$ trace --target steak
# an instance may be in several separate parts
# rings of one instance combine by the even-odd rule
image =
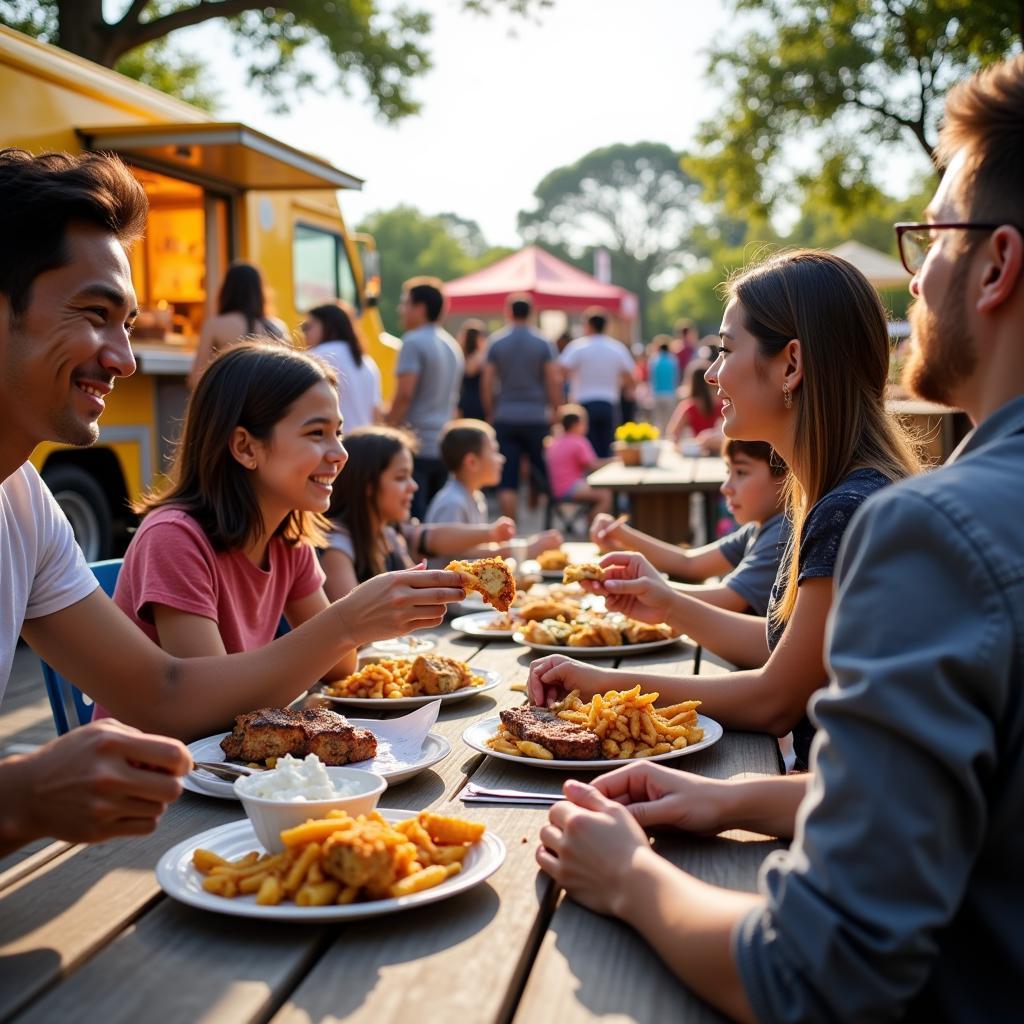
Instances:
[[[376,737],[369,730],[353,727],[344,716],[323,708],[311,708],[299,710],[266,708],[236,716],[233,732],[220,742],[227,759],[248,762],[262,762],[271,757],[281,757],[288,753],[297,758],[314,752],[325,765],[337,766],[369,759],[376,755]]]
[[[506,729],[518,739],[535,742],[549,750],[556,759],[573,760],[593,760],[601,758],[601,739],[596,733],[579,725],[559,719],[552,710],[537,706],[526,706],[500,711],[500,718]]]

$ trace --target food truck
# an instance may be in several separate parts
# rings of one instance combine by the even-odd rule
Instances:
[[[146,234],[129,255],[140,312],[132,337],[138,371],[116,385],[100,423],[99,443],[86,449],[43,443],[31,457],[70,520],[88,560],[118,554],[133,523],[129,503],[154,484],[168,464],[187,400],[187,378],[202,320],[215,313],[219,283],[232,260],[245,260],[261,268],[269,309],[294,331],[310,307],[342,298],[357,310],[362,339],[381,368],[383,382],[391,381],[396,352],[394,340],[384,334],[374,300],[379,288],[372,237],[348,233],[337,203],[337,190],[361,187],[361,180],[310,154],[291,147],[241,123],[221,122],[192,106],[86,60],[0,26],[0,94],[9,100],[0,107],[0,138],[3,146],[18,146],[33,152],[114,152],[123,158],[146,190],[150,205]]]

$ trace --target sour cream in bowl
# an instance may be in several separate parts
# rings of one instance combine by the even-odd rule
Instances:
[[[374,809],[387,786],[386,780],[370,772],[354,768],[325,766],[314,753],[301,760],[287,755],[279,759],[275,768],[236,779],[234,788],[252,824],[257,838],[269,853],[279,853],[284,849],[279,833],[311,819],[323,818],[331,809],[343,810],[353,816],[368,813]]]

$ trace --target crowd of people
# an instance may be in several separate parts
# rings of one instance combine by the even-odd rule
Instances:
[[[1024,787],[1024,526],[1018,513],[1024,446],[1024,205],[1017,175],[1024,149],[1024,56],[965,81],[949,95],[938,149],[946,172],[921,224],[897,225],[898,247],[912,279],[914,344],[905,383],[919,397],[964,409],[976,426],[944,468],[921,475],[912,446],[883,407],[890,352],[884,307],[862,274],[837,256],[806,250],[778,254],[732,277],[712,360],[703,365],[691,334],[657,345],[648,366],[652,395],[668,399],[689,376],[688,407],[667,414],[700,439],[717,407],[729,470],[725,492],[741,528],[721,541],[683,552],[599,512],[592,525],[607,578],[596,584],[611,610],[675,627],[741,668],[718,678],[622,673],[555,655],[531,663],[528,686],[533,704],[640,683],[671,700],[695,699],[726,728],[793,735],[798,771],[776,778],[717,780],[640,762],[585,782],[569,781],[540,833],[536,861],[574,900],[631,924],[684,983],[735,1020],[947,1020],[1012,1019],[1024,950],[1021,926]],[[98,702],[97,720],[31,753],[0,760],[0,853],[47,835],[79,842],[147,832],[177,795],[191,759],[181,741],[219,729],[244,710],[289,702],[317,680],[350,672],[359,644],[441,622],[447,605],[465,597],[458,574],[416,565],[452,554],[505,553],[517,530],[512,514],[489,521],[481,489],[497,486],[509,513],[523,463],[552,473],[551,490],[584,498],[585,472],[606,457],[621,388],[635,379],[632,357],[596,311],[560,352],[531,328],[529,304],[511,307],[509,326],[484,346],[481,329],[461,347],[442,327],[443,295],[434,281],[408,281],[399,307],[405,334],[390,408],[371,387],[359,397],[368,420],[349,433],[344,382],[369,365],[356,337],[320,307],[304,326],[309,352],[283,346],[259,302],[224,297],[196,380],[170,485],[145,499],[112,602],[98,589],[67,523],[27,458],[39,442],[92,443],[109,389],[135,368],[127,333],[136,310],[126,250],[145,228],[146,198],[136,179],[114,157],[0,153],[0,225],[9,243],[0,248],[0,554],[8,579],[0,600],[0,689],[6,685],[18,636]],[[729,892],[696,880],[660,857],[643,829],[667,825],[704,835],[739,827],[792,840],[763,864],[758,893]],[[535,552],[559,540],[549,533],[528,539]],[[553,418],[560,418],[558,438],[544,449]]]

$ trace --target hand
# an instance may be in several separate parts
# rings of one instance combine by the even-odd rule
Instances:
[[[589,533],[591,541],[596,544],[601,551],[605,552],[615,550],[622,546],[622,542],[619,536],[621,525],[613,529],[609,529],[616,520],[609,513],[599,513],[594,519],[591,524]]]
[[[584,581],[583,588],[606,595],[606,610],[651,623],[659,623],[667,619],[675,594],[660,574],[642,554],[631,552],[615,552],[605,556],[599,564],[606,570],[605,580],[601,583]]]
[[[530,666],[527,687],[529,702],[534,705],[547,706],[562,698],[573,689],[580,689],[582,697],[589,697],[613,688],[608,671],[587,665],[563,655],[555,654],[533,661]]]
[[[443,620],[448,603],[464,600],[465,592],[460,576],[451,571],[414,569],[380,574],[362,583],[334,604],[344,607],[344,620],[355,646],[369,641],[405,634],[417,629],[439,625]]]
[[[165,808],[180,795],[182,787],[178,777],[190,771],[193,762],[186,747],[175,739],[146,734],[110,718],[78,728],[52,741],[33,754],[3,762],[5,805],[0,811],[4,845],[19,845],[37,838],[50,837],[71,842],[96,842],[118,836],[151,834]]]
[[[664,767],[656,764],[640,761],[614,770],[596,778],[592,785],[603,795],[625,807],[639,824],[645,828],[660,825],[668,825],[699,835],[715,835],[729,826],[727,805],[730,783]]]
[[[564,786],[565,800],[553,806],[549,812],[548,822],[540,831],[540,845],[535,854],[540,867],[577,902],[598,913],[622,917],[628,897],[628,885],[638,860],[654,855],[643,829],[625,807],[607,798],[595,787],[570,779]]]
[[[508,517],[502,516],[491,524],[490,540],[496,542],[503,542],[508,541],[514,538],[516,534],[516,525],[514,520]]]
[[[532,535],[528,538],[527,550],[528,557],[533,558],[545,551],[559,548],[563,542],[563,535],[558,531],[553,529]]]

